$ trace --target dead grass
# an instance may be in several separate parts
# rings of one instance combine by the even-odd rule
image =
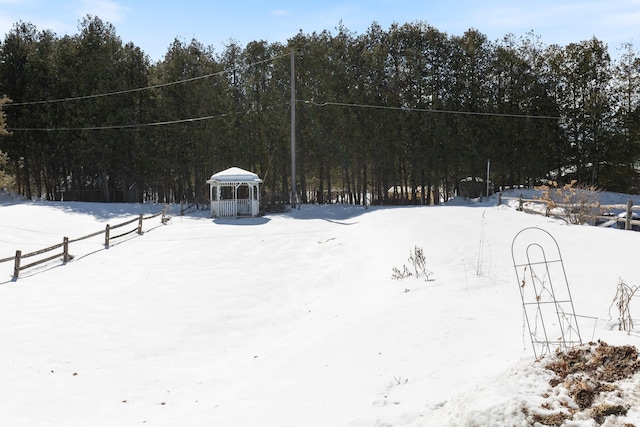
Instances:
[[[626,415],[629,408],[623,404],[609,403],[619,401],[623,396],[616,382],[630,378],[640,371],[640,362],[637,349],[633,346],[611,346],[603,342],[599,342],[571,348],[564,352],[558,352],[546,359],[545,368],[555,373],[555,377],[549,381],[552,390],[542,396],[547,400],[539,407],[545,411],[525,411],[531,423],[545,426],[562,427],[578,414],[582,414],[578,419],[584,419],[585,415],[593,419],[600,426],[611,417],[622,417]],[[549,415],[548,410],[553,407],[553,399],[567,393],[571,399],[570,403],[562,402],[563,410],[557,410]],[[622,424],[626,427],[635,427],[631,424]]]
[[[547,363],[546,368],[551,370],[559,377],[563,379],[571,374],[584,373],[598,381],[612,382],[630,377],[640,370],[640,362],[637,349],[633,346],[628,345],[622,346],[610,346],[603,342],[599,342],[596,347],[593,343],[587,346],[577,347],[572,348],[563,353],[559,351],[554,361]]]

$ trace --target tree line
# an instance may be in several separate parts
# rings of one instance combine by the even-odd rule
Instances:
[[[13,178],[12,187],[22,195],[53,200],[140,201],[145,200],[203,202],[209,197],[206,181],[211,174],[234,165],[260,174],[266,202],[288,201],[291,187],[290,131],[291,103],[291,51],[295,62],[296,158],[296,185],[300,201],[324,203],[338,200],[356,204],[434,203],[469,190],[470,184],[485,178],[490,163],[490,182],[497,188],[536,184],[546,180],[583,183],[614,191],[635,193],[639,190],[638,165],[640,158],[640,59],[632,44],[621,45],[619,59],[612,60],[607,46],[596,38],[562,46],[544,45],[534,33],[492,41],[473,28],[461,35],[450,35],[422,22],[393,24],[386,30],[374,22],[364,34],[355,34],[340,24],[334,32],[297,33],[284,44],[254,41],[243,47],[231,40],[218,52],[194,39],[188,42],[175,38],[162,59],[155,63],[134,43],[123,43],[111,24],[87,15],[79,24],[77,34],[61,36],[23,22],[16,23],[0,45],[0,94],[7,96],[0,104],[9,134],[0,136],[0,170]]]

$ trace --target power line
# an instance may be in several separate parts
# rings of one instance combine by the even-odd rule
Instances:
[[[353,103],[333,102],[331,101],[319,102],[296,99],[295,102],[303,103],[317,107],[337,106],[341,107],[388,110],[412,112],[425,112],[447,114],[487,116],[539,119],[556,120],[561,120],[560,116],[546,116],[519,114],[499,113],[464,111],[432,109],[423,108],[401,107],[378,105]],[[248,109],[243,111],[238,111],[198,117],[139,124],[114,125],[98,126],[74,127],[42,128],[11,128],[7,127],[7,131],[41,131],[45,132],[64,131],[103,130],[128,129],[169,125],[184,123],[197,122],[237,115],[247,114],[254,111],[253,109]],[[263,108],[267,110],[291,104],[287,102],[285,103],[271,105]]]
[[[360,108],[377,109],[414,112],[425,112],[447,114],[467,115],[486,116],[538,119],[559,120],[562,118],[558,116],[548,116],[521,114],[501,113],[481,112],[434,109],[423,108],[403,107],[351,103],[333,102],[329,101],[325,102],[320,102],[301,100],[295,100],[299,102],[312,105],[318,107],[335,106]]]
[[[562,117],[554,116],[545,116],[521,114],[481,112],[448,110],[378,105],[354,103],[335,102],[331,101],[320,102],[301,100],[294,101],[319,107],[334,106],[353,108],[378,109],[387,110],[417,112],[425,112],[445,114],[487,116],[540,119],[558,120]],[[197,122],[220,118],[238,114],[245,114],[254,110],[249,110],[175,120],[137,124],[73,127],[43,128],[7,128],[8,131],[42,131],[46,132],[61,131],[104,130],[123,129],[128,129],[169,125],[174,124]],[[112,96],[181,84],[221,75],[239,68],[235,66],[217,72],[191,78],[149,86],[105,93],[56,99],[13,103],[4,104],[6,106],[24,106],[72,101]],[[245,67],[250,67],[288,56],[288,53],[248,64]],[[264,109],[272,109],[289,103],[285,103],[266,107]]]
[[[38,128],[15,128],[7,127],[6,131],[40,131],[44,132],[61,131],[105,130],[141,128],[193,122],[197,122],[219,118],[239,114],[247,114],[253,110],[246,110],[206,116],[166,121],[136,124],[74,127]],[[138,88],[103,93],[99,94],[62,98],[57,99],[12,103],[5,104],[4,106],[24,106],[72,101],[97,98],[137,92],[191,82],[224,74],[238,68],[238,66],[234,66],[217,72],[182,80]],[[284,54],[245,65],[250,67],[279,59],[288,56]],[[272,109],[286,104],[281,104],[264,107],[266,109]]]
[[[4,107],[26,106],[53,103],[91,99],[131,93],[181,84],[221,75],[238,68],[239,67],[235,66],[221,71],[191,78],[177,81],[137,88],[129,89],[98,94],[73,97],[62,98],[50,100],[45,100],[10,103],[5,104]],[[245,66],[250,67],[281,58],[286,56],[285,54],[259,61],[247,65]]]
[[[248,109],[248,110],[224,113],[216,115],[212,115],[190,118],[140,124],[113,125],[97,126],[75,127],[41,128],[7,128],[6,130],[11,132],[22,131],[40,131],[44,132],[65,131],[78,131],[101,130],[131,129],[136,128],[151,127],[168,125],[185,123],[198,122],[220,118],[236,115],[240,115],[247,114],[254,111],[253,109]],[[290,103],[283,103],[264,107],[265,111],[286,105]]]
[[[60,131],[74,131],[97,130],[131,129],[134,128],[149,127],[183,123],[203,121],[232,115],[235,113],[226,113],[215,116],[206,116],[194,118],[182,119],[168,121],[156,122],[141,124],[117,125],[96,126],[78,127],[39,128],[7,128],[7,130],[12,132],[17,131],[41,131],[45,132]]]

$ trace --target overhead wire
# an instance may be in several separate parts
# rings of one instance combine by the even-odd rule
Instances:
[[[323,102],[319,102],[303,100],[297,100],[295,101],[319,107],[334,106],[376,109],[416,112],[423,112],[449,114],[466,115],[489,116],[521,118],[542,119],[558,120],[562,118],[558,116],[550,116],[523,114],[503,113],[466,111],[458,110],[448,110],[424,108],[391,106],[364,104],[355,103],[333,102],[329,101]]]
[[[45,132],[60,131],[76,131],[126,129],[159,126],[202,121],[240,114],[246,114],[254,110],[251,109],[244,111],[229,112],[216,115],[212,115],[190,118],[138,124],[110,125],[98,126],[70,127],[42,128],[18,128],[8,127],[5,129],[11,132],[18,131],[41,131]],[[222,75],[239,67],[233,66],[217,72],[182,80],[181,80],[143,87],[97,94],[48,100],[33,101],[5,104],[5,106],[23,106],[91,99],[137,92],[158,88],[181,84],[212,77]],[[247,64],[246,67],[250,67],[279,59],[288,55],[284,54]],[[264,109],[272,109],[289,103],[280,104],[264,107]]]
[[[102,130],[128,129],[146,127],[150,127],[184,123],[205,121],[229,116],[247,114],[253,111],[251,108],[247,110],[224,113],[216,115],[211,115],[192,118],[180,119],[165,121],[140,124],[112,125],[96,126],[74,127],[42,128],[7,128],[7,130],[12,132],[17,131],[41,131],[45,132],[58,131],[79,131]],[[271,109],[290,104],[287,102],[285,103],[262,107],[266,110]]]
[[[296,99],[295,102],[320,107],[334,106],[352,108],[376,109],[413,112],[422,112],[446,114],[486,116],[538,119],[561,120],[559,116],[485,112],[464,111],[460,110],[447,110],[428,108],[404,107],[356,103],[351,103],[330,101],[320,102]],[[239,114],[246,114],[254,110],[249,109],[244,111],[240,111],[190,118],[138,124],[111,125],[97,126],[71,127],[43,128],[15,128],[7,127],[7,131],[43,131],[47,132],[56,131],[108,130],[117,129],[125,129],[160,126],[166,125],[204,121]],[[3,105],[7,107],[37,105],[99,98],[143,91],[186,83],[222,75],[239,67],[235,66],[216,72],[181,80],[154,85],[130,89],[82,96],[45,100],[10,103]],[[289,55],[283,54],[245,65],[249,67],[276,60]],[[274,105],[264,108],[269,109],[290,104],[286,102],[281,104]]]
[[[109,92],[98,94],[87,95],[47,100],[19,102],[5,104],[5,107],[25,106],[32,105],[52,103],[72,101],[105,97],[137,92],[164,87],[181,84],[212,77],[222,75],[237,68],[238,67],[231,67],[217,72],[181,80],[154,85],[130,89]],[[289,56],[284,54],[245,65],[246,67],[250,67],[278,59],[285,56]]]
[[[297,99],[296,102],[311,105],[317,107],[337,106],[341,107],[375,109],[414,112],[423,112],[445,114],[485,116],[536,119],[561,120],[560,116],[550,116],[523,114],[503,113],[481,112],[454,110],[431,109],[425,108],[391,106],[355,103],[334,102],[330,101],[320,102],[310,101]],[[72,127],[40,128],[17,128],[7,127],[6,129],[11,132],[24,131],[41,131],[45,132],[60,131],[78,131],[126,129],[150,127],[204,121],[228,116],[246,114],[255,110],[248,109],[246,110],[198,117],[136,124]],[[267,110],[290,104],[288,101],[284,103],[263,107]]]

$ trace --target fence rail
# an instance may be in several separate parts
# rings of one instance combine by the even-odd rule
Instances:
[[[13,280],[17,280],[19,276],[20,271],[48,262],[57,258],[62,257],[63,264],[67,262],[71,259],[69,252],[69,244],[83,240],[103,234],[105,235],[104,245],[105,249],[109,248],[110,241],[136,232],[141,235],[144,220],[149,220],[161,216],[161,223],[164,224],[170,219],[166,215],[166,205],[160,212],[146,217],[141,214],[135,218],[112,226],[107,224],[104,230],[99,231],[73,239],[66,237],[63,238],[63,242],[41,249],[29,253],[23,254],[21,250],[17,250],[15,256],[0,259],[0,263],[14,260],[14,265]],[[23,259],[40,255],[53,251],[63,247],[62,251],[37,260],[28,264],[22,264]],[[111,230],[126,226],[137,221],[138,222],[135,228],[125,232],[115,235],[111,235]]]
[[[600,215],[588,215],[592,221],[612,221],[617,224],[624,223],[624,230],[633,230],[635,226],[640,227],[640,220],[633,219],[634,213],[640,213],[640,205],[633,205],[633,200],[628,200],[627,204],[595,205],[581,206],[581,208],[591,208],[595,211],[599,211]],[[526,199],[521,195],[518,197],[506,197],[499,195],[498,205],[502,204],[503,200],[518,200],[518,205],[517,210],[537,214],[543,214],[548,217],[551,216],[551,208],[550,204],[553,203],[556,207],[564,209],[572,209],[576,208],[576,204],[563,204],[540,199]],[[546,206],[544,213],[534,209],[527,209],[524,203],[531,203],[542,204]],[[613,210],[625,210],[625,217],[613,216]],[[605,213],[610,213],[610,215],[605,215]]]

